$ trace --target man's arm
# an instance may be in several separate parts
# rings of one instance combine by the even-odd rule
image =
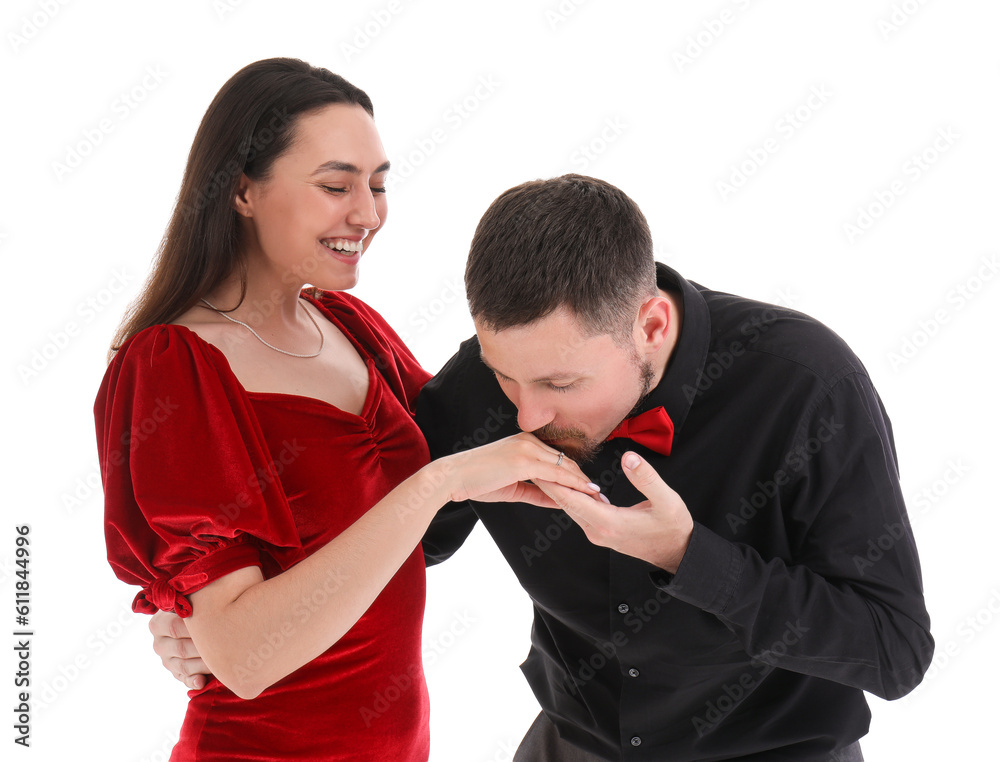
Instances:
[[[450,558],[466,540],[479,519],[469,502],[464,503],[451,503],[445,506],[438,512],[425,533],[421,542],[426,566],[432,566]]]

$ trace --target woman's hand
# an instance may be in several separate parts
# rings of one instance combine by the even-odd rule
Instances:
[[[159,656],[164,667],[191,690],[199,690],[205,686],[211,673],[207,666],[198,653],[185,624],[185,620],[171,612],[159,611],[151,617],[149,628],[154,637],[153,650]]]
[[[432,464],[439,469],[440,478],[448,479],[451,500],[457,502],[473,499],[485,502],[525,502],[543,507],[558,508],[555,502],[530,481],[536,479],[555,483],[590,496],[600,493],[599,487],[589,481],[576,463],[529,433],[523,432],[489,444],[439,459]]]

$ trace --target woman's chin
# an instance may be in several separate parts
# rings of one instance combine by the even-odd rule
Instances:
[[[348,290],[356,286],[359,281],[359,274],[356,269],[351,273],[343,273],[335,275],[320,276],[317,272],[309,281],[311,285],[325,291],[343,291]]]

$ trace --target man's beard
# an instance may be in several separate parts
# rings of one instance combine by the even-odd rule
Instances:
[[[579,464],[590,462],[604,445],[607,435],[601,439],[588,438],[582,430],[574,428],[561,428],[548,424],[532,432],[536,437],[552,446],[558,446],[567,455]],[[636,353],[634,360],[640,371],[641,390],[636,402],[624,420],[633,416],[641,409],[650,391],[655,374],[651,360],[642,361]],[[558,440],[558,445],[554,444]]]

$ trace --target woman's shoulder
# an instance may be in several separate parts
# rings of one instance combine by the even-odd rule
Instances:
[[[97,393],[94,410],[100,428],[113,418],[123,421],[147,417],[154,413],[143,415],[144,406],[161,401],[175,409],[177,405],[203,413],[208,409],[224,411],[232,408],[232,400],[240,395],[241,387],[221,352],[185,326],[174,324],[158,324],[141,330],[123,342],[106,369]]]
[[[129,368],[167,372],[174,368],[187,370],[193,367],[198,370],[217,369],[219,350],[188,326],[176,323],[152,325],[134,334],[123,343],[111,360],[111,367],[120,369]]]

